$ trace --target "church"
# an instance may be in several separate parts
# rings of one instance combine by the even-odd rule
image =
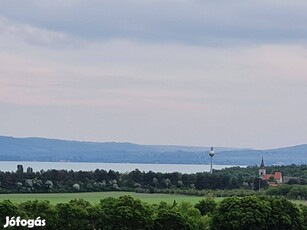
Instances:
[[[266,173],[266,169],[264,163],[263,156],[262,159],[259,170],[259,176],[262,180],[267,181],[269,186],[277,186],[277,185],[282,183],[283,181],[282,173],[279,171],[273,173],[275,174],[268,174]]]

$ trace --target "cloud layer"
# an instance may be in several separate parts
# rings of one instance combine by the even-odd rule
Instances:
[[[281,1],[277,4],[273,1],[259,1],[252,3],[241,1],[220,1],[216,2],[190,1],[90,1],[77,0],[61,1],[33,0],[27,1],[3,0],[0,9],[0,117],[2,134],[18,136],[41,136],[72,139],[106,141],[130,141],[138,143],[163,144],[238,146],[262,148],[304,143],[306,130],[306,94],[307,80],[306,17],[307,3],[303,1]]]
[[[30,24],[36,27],[79,38],[95,40],[107,39],[127,39],[145,42],[175,42],[198,45],[232,45],[268,43],[285,43],[306,42],[307,20],[306,11],[307,5],[306,1],[259,1],[251,3],[244,1],[188,1],[184,0],[174,1],[139,1],[135,0],[123,1],[114,0],[102,1],[94,0],[89,2],[84,0],[58,1],[46,1],[31,0],[27,1],[5,0],[1,2],[0,14],[4,17],[15,22]]]

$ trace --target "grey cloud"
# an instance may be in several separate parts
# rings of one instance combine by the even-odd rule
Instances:
[[[175,42],[202,45],[227,44],[280,43],[305,42],[307,33],[307,13],[307,2],[301,1],[261,1],[254,2],[246,1],[140,1],[133,0],[127,1],[88,1],[82,0],[70,1],[62,5],[57,1],[41,1],[33,0],[27,1],[5,0],[1,2],[0,14],[12,20],[23,22],[48,30],[55,31],[86,39],[96,40],[105,39],[129,39],[148,42]]]
[[[36,27],[30,24],[18,23],[5,19],[7,18],[0,17],[0,34],[5,35],[12,36],[22,40],[32,45],[46,46],[54,48],[56,47],[65,48],[72,48],[80,45],[80,43],[73,42],[70,36],[63,32],[51,31],[47,29],[43,28]]]

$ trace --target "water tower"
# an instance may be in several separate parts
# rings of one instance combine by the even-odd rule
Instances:
[[[210,173],[212,174],[213,173],[213,169],[212,164],[213,166],[212,161],[213,163],[213,157],[215,153],[214,152],[214,147],[211,147],[209,153],[210,158],[211,156],[211,162]]]

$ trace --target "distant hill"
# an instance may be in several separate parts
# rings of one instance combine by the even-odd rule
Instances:
[[[166,163],[189,164],[207,164],[211,161],[208,155],[209,147],[174,146],[162,145],[141,145],[130,143],[106,142],[92,142],[72,141],[41,138],[17,138],[4,136],[0,136],[0,161],[49,161],[96,162],[121,163]],[[233,148],[215,147],[216,154],[214,157],[214,164],[243,165],[251,165],[258,164],[263,155],[267,164],[307,164],[307,145],[296,146],[276,149],[264,150],[260,150]]]

